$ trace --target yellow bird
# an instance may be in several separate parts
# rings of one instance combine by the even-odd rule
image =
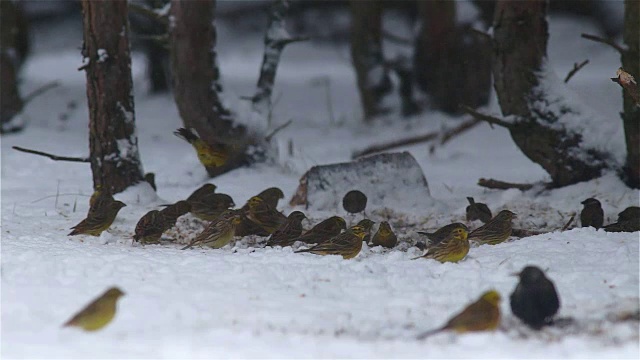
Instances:
[[[512,219],[518,216],[516,214],[508,210],[502,210],[497,215],[482,226],[472,231],[468,236],[469,240],[476,241],[481,244],[486,244],[495,245],[503,242],[511,236],[512,230]]]
[[[287,217],[268,204],[261,198],[256,195],[248,200],[249,209],[246,215],[247,218],[270,234],[273,234],[280,226],[286,222]]]
[[[372,238],[372,242],[373,246],[382,246],[388,248],[393,248],[397,243],[397,237],[391,228],[389,223],[385,221],[382,221],[377,231]]]
[[[229,210],[221,215],[219,218],[212,222],[194,239],[186,246],[181,249],[185,250],[197,245],[201,246],[205,245],[216,249],[221,248],[230,243],[235,235],[235,230],[240,221],[240,214],[238,210]]]
[[[112,287],[103,294],[90,303],[62,326],[65,327],[79,327],[86,331],[93,331],[100,330],[111,322],[116,313],[117,300],[125,294],[125,293],[116,287]]]
[[[459,223],[455,223],[442,227],[447,229],[446,233],[439,230],[430,236],[428,251],[422,256],[412,259],[414,260],[420,258],[434,259],[443,263],[446,262],[457,262],[463,259],[468,254],[470,247],[468,239],[468,228],[463,224]],[[439,234],[436,238],[435,234]]]
[[[87,234],[93,236],[100,236],[102,232],[108,229],[112,224],[121,208],[127,206],[122,201],[115,201],[108,202],[104,202],[97,201],[92,209],[91,208],[86,218],[70,229],[74,229],[67,235],[74,236],[72,235]]]
[[[296,251],[298,253],[310,252],[317,255],[341,255],[345,259],[350,259],[356,257],[362,249],[362,244],[373,223],[371,220],[365,219],[358,225],[353,226],[346,231],[330,239],[320,243],[310,248]]]
[[[208,168],[213,168],[223,166],[229,158],[229,152],[223,144],[209,144],[203,140],[196,134],[195,134],[191,128],[180,128],[173,133],[180,138],[186,141],[193,146],[196,151],[198,158],[203,165]]]
[[[448,321],[445,325],[440,328],[422,333],[416,338],[419,340],[440,332],[449,330],[458,333],[472,332],[494,330],[499,326],[500,318],[500,304],[501,298],[498,292],[494,290],[486,292],[475,302],[469,305],[462,311]]]

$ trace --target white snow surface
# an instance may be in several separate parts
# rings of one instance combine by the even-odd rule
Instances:
[[[448,206],[449,212],[425,208],[373,211],[368,215],[377,222],[388,219],[398,232],[401,243],[393,250],[366,247],[354,260],[294,253],[292,248],[265,248],[246,238],[216,251],[199,248],[181,252],[176,244],[133,246],[131,236],[138,218],[159,205],[184,198],[208,180],[240,204],[268,186],[280,186],[290,198],[298,184],[298,179],[310,166],[348,160],[352,151],[367,145],[455,125],[459,120],[433,111],[409,120],[383,119],[370,128],[360,124],[359,101],[346,47],[330,48],[304,43],[285,49],[273,93],[280,96],[273,113],[274,127],[292,118],[295,122],[276,136],[276,144],[292,143],[293,154],[280,152],[278,164],[259,164],[209,180],[190,146],[171,134],[181,123],[171,96],[146,96],[143,57],[133,55],[138,146],[145,171],[156,172],[157,195],[144,183],[115,196],[126,203],[110,230],[97,238],[65,235],[86,215],[92,180],[88,164],[58,162],[10,149],[16,145],[68,156],[86,156],[88,148],[85,75],[76,71],[81,58],[74,46],[43,50],[36,37],[35,52],[23,70],[25,93],[54,79],[63,85],[31,102],[23,116],[30,121],[24,133],[1,137],[1,357],[6,358],[290,358],[639,358],[639,322],[625,319],[639,311],[639,233],[608,233],[585,227],[559,232],[570,216],[580,212],[582,199],[594,196],[602,202],[608,223],[625,207],[638,204],[640,192],[627,188],[614,174],[553,191],[491,191],[476,186],[477,178],[490,177],[513,182],[548,181],[546,173],[522,155],[505,130],[481,125],[430,153],[428,143],[397,149],[410,151],[424,170],[432,197]],[[587,57],[592,61],[568,83],[577,96],[620,125],[620,89],[608,80],[620,61],[614,51],[579,39],[580,32],[594,32],[591,23],[551,17],[550,60],[556,72],[562,74]],[[455,264],[410,259],[422,253],[413,244],[419,239],[416,230],[432,230],[453,221],[463,221],[467,195],[488,204],[495,213],[506,207],[519,214],[515,227],[551,232],[472,249],[465,260]],[[511,274],[530,264],[540,266],[555,283],[561,298],[560,318],[574,318],[574,324],[535,332],[524,327],[510,312],[508,297],[518,281]],[[262,51],[261,36],[239,40],[228,27],[220,27],[218,52],[227,98],[253,93]],[[484,291],[494,288],[502,295],[502,320],[499,331],[459,335],[444,333],[416,342],[417,333],[440,326]],[[101,332],[87,333],[60,325],[96,296],[114,284],[125,292],[114,321]],[[330,128],[323,88],[310,85],[318,77],[330,78],[333,107],[339,126]],[[169,235],[190,231],[186,224],[195,221],[186,215]],[[340,210],[307,213],[313,223]],[[621,132],[609,141],[623,143]],[[488,111],[499,112],[494,98]],[[282,202],[279,208],[287,213],[293,210]]]

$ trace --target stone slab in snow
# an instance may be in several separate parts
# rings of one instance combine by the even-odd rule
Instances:
[[[427,180],[421,168],[413,156],[407,152],[399,153],[384,153],[358,159],[351,162],[314,166],[302,176],[297,192],[290,201],[291,206],[304,205],[306,209],[321,210],[331,210],[342,209],[342,197],[351,190],[360,190],[368,197],[367,210],[386,207],[398,210],[406,209],[429,208],[435,205],[436,201],[431,197]]]

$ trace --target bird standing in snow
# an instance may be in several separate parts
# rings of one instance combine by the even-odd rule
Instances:
[[[454,223],[444,227],[433,233],[418,232],[428,236],[429,240],[427,252],[423,255],[412,260],[420,258],[439,260],[441,263],[448,262],[457,262],[465,258],[469,251],[470,247],[468,239],[468,229],[463,223]]]
[[[81,328],[86,331],[93,331],[100,330],[111,322],[116,313],[117,300],[125,294],[118,287],[112,287],[103,294],[90,303],[62,326],[64,327],[68,327],[72,326]]]
[[[500,310],[499,306],[501,298],[498,292],[492,290],[485,293],[475,302],[469,305],[462,311],[451,319],[443,326],[437,329],[425,332],[417,336],[418,341],[427,337],[443,331],[453,331],[459,333],[494,330],[498,327],[500,320]]]
[[[554,284],[547,278],[542,270],[534,266],[527,266],[520,272],[514,275],[519,276],[520,281],[513,292],[510,297],[510,304],[513,314],[533,329],[539,329],[551,323],[553,317],[557,312],[560,306],[560,302]]]
[[[270,233],[254,222],[247,217],[249,210],[249,202],[247,202],[241,209],[243,213],[241,221],[236,230],[236,235],[241,236],[255,235],[262,236],[269,236]],[[284,198],[284,194],[280,188],[276,187],[271,187],[261,192],[255,196],[262,199],[266,204],[274,209],[276,209],[280,199]]]
[[[618,214],[617,222],[608,225],[604,227],[604,230],[608,232],[631,232],[640,231],[640,207],[632,206],[627,208]]]
[[[153,244],[158,243],[166,227],[165,220],[160,211],[156,210],[148,211],[143,217],[142,216],[136,225],[133,239],[142,243],[143,244]]]
[[[307,219],[303,212],[298,211],[294,211],[287,216],[287,221],[276,230],[267,241],[267,246],[291,246],[297,237],[298,238],[301,234],[303,229],[302,226],[302,220]]]
[[[248,211],[246,215],[248,219],[260,227],[269,234],[273,234],[280,226],[286,222],[287,218],[281,213],[271,206],[264,200],[258,196],[254,196],[248,200]]]
[[[508,210],[502,210],[493,218],[485,224],[469,233],[468,238],[471,241],[476,241],[481,244],[495,245],[506,241],[511,236],[512,230],[512,219],[518,215]]]
[[[374,235],[372,239],[372,246],[382,246],[388,248],[393,248],[397,243],[397,237],[391,228],[389,223],[385,221],[382,221],[377,231]]]
[[[350,259],[356,257],[362,249],[362,243],[365,237],[369,232],[372,225],[373,225],[373,221],[366,219],[360,222],[365,222],[361,225],[357,225],[353,226],[344,232],[332,238],[322,242],[310,248],[296,251],[298,253],[310,252],[317,255],[341,255],[345,259]]]
[[[600,201],[594,198],[589,198],[581,202],[584,206],[581,212],[580,217],[582,227],[595,227],[593,228],[598,229],[603,226],[604,218],[604,213]]]
[[[324,220],[316,225],[311,229],[299,237],[292,240],[292,242],[299,241],[309,244],[317,244],[340,234],[342,230],[346,230],[346,221],[342,218],[338,216],[333,216]]]
[[[200,246],[208,246],[217,249],[229,244],[235,235],[236,226],[240,223],[240,213],[236,210],[228,210],[228,211],[219,216],[216,220],[212,222],[186,246],[181,249],[185,250],[197,245]]]
[[[70,229],[74,229],[68,235],[72,236],[74,235],[87,234],[93,236],[100,236],[101,233],[109,228],[115,219],[120,209],[126,206],[123,202],[111,199],[111,200],[101,197],[99,197],[90,209],[86,218]]]
[[[467,221],[471,221],[478,220],[482,221],[483,223],[487,223],[492,218],[492,214],[488,206],[483,203],[476,203],[473,197],[467,197],[469,204],[466,208],[466,217]]]

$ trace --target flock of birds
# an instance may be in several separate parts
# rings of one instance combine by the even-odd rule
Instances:
[[[138,221],[133,239],[143,244],[159,244],[162,234],[172,228],[180,216],[190,213],[209,224],[183,250],[198,246],[220,248],[230,243],[234,237],[253,235],[268,237],[267,246],[290,246],[299,241],[309,246],[296,252],[308,252],[319,255],[340,255],[345,259],[354,258],[361,252],[363,242],[390,248],[396,246],[398,239],[388,222],[382,221],[374,235],[370,235],[374,222],[366,218],[348,228],[345,220],[338,216],[329,217],[305,232],[301,223],[307,217],[300,211],[293,211],[287,217],[276,209],[279,200],[285,197],[278,187],[269,188],[250,198],[242,208],[234,209],[235,204],[229,195],[216,192],[217,186],[208,183],[197,189],[186,199],[167,205],[161,210],[151,210]],[[472,241],[482,244],[496,245],[505,241],[512,235],[512,219],[517,215],[509,210],[502,210],[494,217],[486,204],[475,202],[473,198],[467,198],[469,202],[466,211],[467,221],[480,220],[485,224],[471,231],[463,223],[453,223],[442,227],[434,232],[417,232],[429,238],[426,253],[418,258],[434,259],[441,262],[458,262],[467,256]],[[551,324],[561,304],[553,282],[547,278],[542,270],[534,266],[528,266],[518,273],[519,282],[509,299],[513,314],[534,330]],[[490,290],[449,320],[443,327],[417,335],[418,340],[446,330],[458,332],[493,330],[499,326],[501,295],[494,290]],[[86,234],[97,236],[109,228],[125,204],[114,199],[109,192],[97,189],[90,199],[90,207],[86,218],[74,227],[70,235]],[[69,320],[64,326],[76,326],[88,331],[99,330],[108,324],[115,316],[117,300],[125,293],[116,287],[108,290]],[[623,232],[640,231],[640,207],[632,206],[619,213],[617,222],[604,226],[604,231]],[[582,226],[603,227],[604,213],[598,199],[590,198],[584,201],[580,217]],[[358,190],[352,190],[343,197],[343,207],[349,213],[355,214],[366,210],[367,196]]]

